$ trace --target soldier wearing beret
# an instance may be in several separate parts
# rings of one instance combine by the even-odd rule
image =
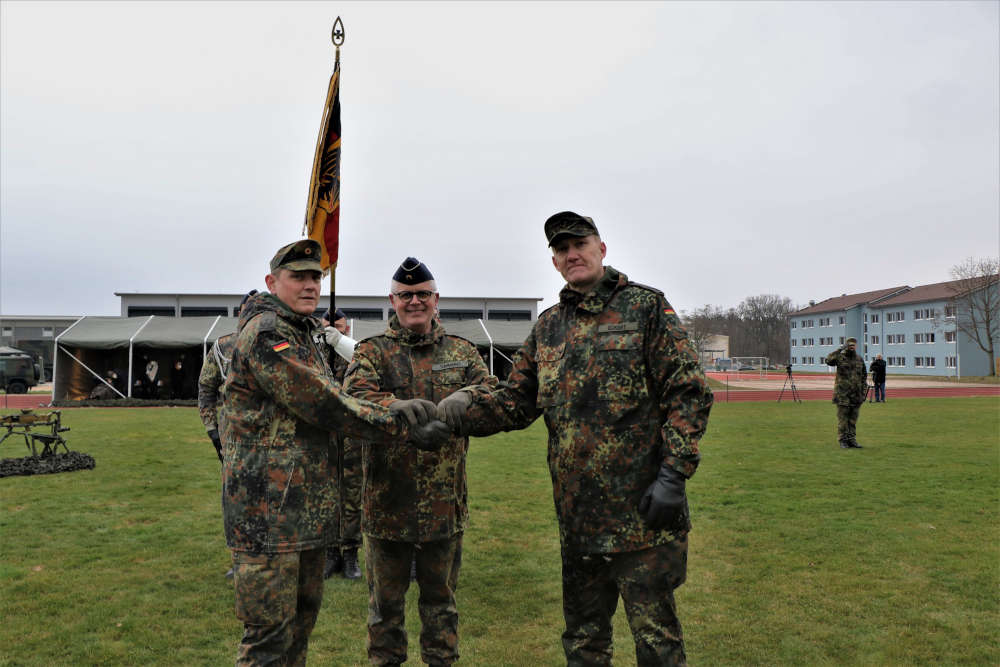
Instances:
[[[490,393],[463,391],[439,404],[439,415],[454,428],[477,435],[526,427],[543,414],[548,431],[548,457],[561,539],[564,616],[566,627],[561,639],[569,665],[610,665],[612,654],[612,617],[621,596],[635,642],[637,663],[642,666],[682,664],[686,659],[673,591],[685,581],[690,524],[685,489],[700,460],[698,443],[705,430],[713,398],[694,349],[674,310],[659,290],[631,282],[624,273],[602,263],[607,250],[592,219],[568,211],[553,215],[544,224],[554,266],[567,281],[556,305],[540,314],[532,331],[516,355],[509,378]]]
[[[328,547],[324,579],[339,573],[346,579],[359,579],[361,575],[358,558],[358,550],[361,544],[360,529],[360,512],[362,481],[361,446],[360,441],[334,434],[335,445],[339,463],[338,468],[339,473],[338,488],[339,495],[340,531],[337,540]],[[349,363],[352,359],[356,341],[350,337],[350,327],[346,314],[339,308],[332,312],[328,309],[321,318],[329,353],[329,361],[335,380],[342,384]]]
[[[867,374],[864,362],[856,350],[857,340],[850,336],[843,347],[828,355],[825,360],[826,364],[837,368],[834,389],[833,401],[837,406],[837,430],[840,447],[845,449],[862,448],[856,439],[856,425],[861,404],[864,402],[867,391]]]
[[[245,625],[237,656],[237,665],[305,664],[309,637],[321,606],[326,546],[337,534],[336,496],[337,460],[331,446],[331,431],[367,438],[375,450],[389,441],[411,439],[422,446],[436,447],[451,434],[444,424],[347,396],[333,378],[324,349],[316,342],[324,337],[314,314],[320,293],[320,245],[311,239],[283,246],[272,259],[266,281],[269,292],[255,295],[244,304],[224,390],[220,421],[224,446],[222,508],[227,543],[233,554],[236,615]]]
[[[373,665],[397,665],[407,660],[407,638],[404,621],[405,599],[413,560],[420,593],[418,603],[422,625],[420,640],[422,660],[431,665],[448,665],[458,659],[458,615],[455,595],[461,563],[462,539],[468,516],[465,462],[469,438],[455,434],[436,453],[400,446],[377,448],[365,442],[362,529],[366,537],[366,574],[369,584],[368,657]],[[480,385],[483,392],[498,385],[471,342],[448,334],[435,316],[439,297],[435,280],[425,264],[409,256],[392,277],[389,299],[395,312],[383,334],[360,341],[344,382],[344,390],[353,396],[388,406],[410,402],[415,410],[436,414],[437,402],[468,385]]]

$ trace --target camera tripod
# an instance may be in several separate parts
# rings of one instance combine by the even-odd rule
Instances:
[[[781,391],[777,400],[777,402],[781,402],[784,393],[787,387],[790,387],[791,394],[793,401],[800,403],[802,402],[799,396],[790,368],[788,368],[786,378]]]

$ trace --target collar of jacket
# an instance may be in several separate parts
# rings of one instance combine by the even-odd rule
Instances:
[[[302,315],[294,312],[283,302],[274,295],[268,292],[264,292],[253,295],[244,305],[239,316],[239,329],[241,329],[254,317],[265,312],[273,312],[284,320],[303,330],[318,328],[320,324],[319,320],[309,315]]]
[[[606,266],[604,275],[594,288],[585,295],[573,290],[567,285],[559,292],[560,303],[567,307],[575,307],[594,314],[602,312],[614,293],[628,282],[627,276],[610,266]]]
[[[418,333],[404,327],[399,323],[398,316],[394,313],[390,318],[385,335],[389,338],[394,340],[401,345],[411,347],[416,347],[435,344],[445,335],[445,331],[443,327],[436,318],[432,320],[432,330],[428,333]]]

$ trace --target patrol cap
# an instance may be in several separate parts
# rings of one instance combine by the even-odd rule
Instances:
[[[846,339],[846,343],[848,344],[852,344],[851,343],[857,344],[857,339],[853,337],[850,337]]]
[[[406,285],[415,285],[424,282],[434,280],[433,276],[425,264],[413,257],[407,257],[400,265],[392,277],[393,281]]]
[[[546,221],[544,228],[549,247],[563,236],[584,237],[593,234],[600,235],[592,218],[569,211],[564,211],[553,215]]]
[[[346,314],[341,309],[337,308],[333,313],[328,309],[323,313],[322,318],[326,320],[331,323],[342,319],[346,319]]]
[[[321,261],[321,245],[313,239],[303,239],[284,246],[277,251],[270,263],[270,269],[272,274],[280,268],[296,271],[302,271],[309,270],[322,272]]]

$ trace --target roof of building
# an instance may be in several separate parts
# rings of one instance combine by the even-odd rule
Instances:
[[[949,300],[963,291],[962,286],[967,280],[954,280],[915,287],[901,294],[891,297],[872,305],[879,307],[924,302]]]
[[[821,313],[843,311],[860,304],[869,303],[893,295],[910,288],[906,285],[856,294],[846,294],[819,302],[797,311],[793,315],[801,315]]]

